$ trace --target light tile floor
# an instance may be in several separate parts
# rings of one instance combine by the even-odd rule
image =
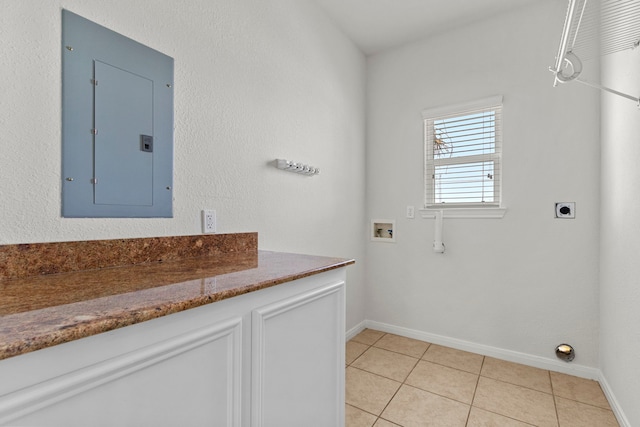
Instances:
[[[529,426],[552,427],[618,427],[616,420],[598,382],[513,363],[369,329],[365,329],[346,344],[346,427],[409,427],[420,426],[455,427],[524,427]]]

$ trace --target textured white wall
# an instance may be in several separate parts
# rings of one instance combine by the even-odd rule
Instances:
[[[367,319],[554,361],[554,346],[569,341],[578,351],[574,365],[596,368],[598,361],[599,92],[576,84],[553,88],[553,76],[546,68],[553,63],[567,6],[560,1],[543,1],[534,5],[385,53],[368,57],[368,79],[367,214],[372,218],[396,218],[396,244],[367,243]],[[508,211],[503,219],[449,219],[444,221],[445,255],[432,252],[433,219],[405,219],[405,205],[423,205],[423,136],[421,110],[432,107],[459,103],[499,94],[504,95],[503,198]],[[554,220],[554,202],[576,201],[577,213],[575,220]]]
[[[228,0],[158,1],[36,0],[23,2],[0,0],[0,41],[0,244],[133,237],[200,234],[200,209],[217,209],[219,232],[258,231],[260,248],[264,249],[352,257],[360,262],[349,269],[349,328],[363,319],[364,156],[365,57],[308,2],[292,0]],[[66,219],[60,217],[61,123],[61,8],[67,9],[175,58],[175,120],[174,219]],[[322,168],[321,176],[306,177],[278,170],[268,163],[279,157],[312,164]]]
[[[637,258],[640,253],[640,199],[638,195],[640,146],[637,141],[640,130],[640,113],[633,102],[620,97],[604,93],[602,97],[602,199],[601,222],[601,293],[600,366],[605,378],[626,416],[628,426],[640,426],[640,381],[640,366],[639,362],[640,350],[640,265]],[[604,85],[635,96],[640,95],[640,84],[638,77],[640,70],[640,53],[636,48],[604,57],[602,75]]]

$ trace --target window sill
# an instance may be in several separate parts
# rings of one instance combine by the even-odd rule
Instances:
[[[419,212],[424,219],[435,218],[435,212],[441,211],[443,218],[468,218],[491,219],[500,219],[504,217],[507,209],[497,207],[493,208],[446,208],[441,209],[433,208],[420,209]]]

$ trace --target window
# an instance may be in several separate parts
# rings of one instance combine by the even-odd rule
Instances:
[[[468,207],[472,208],[493,207],[500,207],[501,159],[502,97],[498,96],[470,103],[448,107],[431,109],[423,111],[425,132],[425,208],[436,208]]]

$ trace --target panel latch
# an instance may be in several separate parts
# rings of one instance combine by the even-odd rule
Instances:
[[[141,135],[141,151],[148,152],[153,152],[153,136],[145,135]]]

